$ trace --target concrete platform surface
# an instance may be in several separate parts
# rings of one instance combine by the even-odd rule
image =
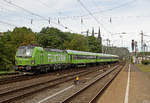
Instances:
[[[119,74],[114,80],[112,83],[107,89],[97,102],[98,103],[150,103],[150,80],[147,75],[139,70],[136,66],[131,64],[130,66],[128,64],[125,69],[124,67],[123,69]],[[130,67],[130,69],[128,68]]]

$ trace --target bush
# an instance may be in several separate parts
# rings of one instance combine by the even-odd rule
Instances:
[[[142,60],[142,64],[146,65],[150,64],[150,60]]]

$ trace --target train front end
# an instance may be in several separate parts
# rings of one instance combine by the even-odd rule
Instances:
[[[33,46],[22,46],[18,48],[15,58],[15,62],[16,66],[15,65],[15,70],[18,71],[24,72],[25,71],[30,71],[28,72],[32,71],[33,67],[34,69],[35,64],[34,55],[33,57],[34,52],[34,48],[36,47]]]

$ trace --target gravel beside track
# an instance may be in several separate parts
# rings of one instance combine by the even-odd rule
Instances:
[[[94,80],[90,82],[79,90],[72,95],[62,102],[63,103],[91,103],[94,99],[99,93],[99,91],[103,91],[102,90],[106,85],[107,84],[109,83],[114,76],[114,75],[120,71],[120,68],[118,69],[115,68],[117,67],[113,68],[104,73],[100,75],[95,78],[94,79]]]
[[[1,76],[0,81],[0,85],[8,84],[9,83],[14,82],[21,78],[21,76],[22,76],[24,75],[16,74],[12,74],[14,75],[9,75]]]
[[[63,83],[67,81],[75,79],[75,78],[78,74],[78,76],[83,76],[89,74],[93,72],[97,71],[97,69],[94,71],[92,69],[90,70],[85,70],[78,72],[67,75],[62,76],[59,78],[57,78],[46,81],[32,85],[28,86],[22,87],[15,89],[12,90],[12,89],[5,91],[2,92],[1,90],[0,95],[0,103],[7,103],[9,102],[25,96],[28,96],[32,94],[48,88],[53,87],[61,83]]]
[[[54,72],[46,74],[36,75],[26,76],[22,76],[19,78],[17,78],[21,81],[13,82],[12,83],[12,79],[10,80],[11,82],[7,84],[0,85],[0,94],[10,90],[12,90],[25,87],[25,86],[29,86],[39,83],[53,79],[66,75],[70,74],[68,73],[73,73],[71,74],[83,71],[84,73],[85,69],[83,68],[78,68],[80,69],[75,69],[61,70]],[[92,67],[95,68],[97,67]],[[102,68],[104,67],[99,67]],[[86,68],[89,69],[91,68]]]
[[[99,70],[99,72],[95,73],[90,73],[92,74],[81,77],[80,78],[79,83],[80,81],[79,85],[74,85],[73,82],[71,83],[66,82],[61,85],[58,85],[58,88],[57,86],[54,90],[54,88],[50,90],[51,89],[47,89],[47,92],[46,90],[42,92],[39,94],[32,96],[29,97],[31,98],[24,98],[24,100],[17,102],[14,103],[60,103],[66,99],[67,98],[78,92],[80,90],[85,87],[89,84],[93,82],[93,80],[94,80],[100,76],[105,75],[102,73],[108,72],[108,70],[112,69],[110,68],[105,69],[107,68],[104,69],[107,71],[103,71]],[[74,102],[77,103],[83,103],[81,102]],[[65,90],[69,88],[70,88],[69,90]],[[90,91],[88,94],[91,93]],[[73,102],[68,102],[71,103]],[[86,103],[85,101],[84,103]]]
[[[36,78],[36,79],[39,78],[51,75],[62,74],[69,73],[67,72],[79,71],[83,69],[84,68],[77,68],[75,69],[74,67],[73,69],[59,70],[57,70],[57,71],[44,74],[34,74],[36,75],[30,74],[22,74],[22,73],[14,75],[7,75],[1,78],[0,79],[0,85],[6,85],[4,84],[19,82],[28,80]]]

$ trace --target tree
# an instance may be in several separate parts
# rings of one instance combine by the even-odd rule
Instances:
[[[43,29],[39,32],[41,33],[38,33],[37,40],[40,45],[44,47],[47,47],[60,49],[64,49],[63,45],[65,41],[65,40],[69,39],[68,36],[69,38],[68,34],[61,31],[55,28],[45,27],[47,28],[41,28]]]
[[[69,44],[68,42],[68,49],[75,50],[83,51],[87,51],[86,44],[86,38],[84,36],[80,35],[78,35],[76,34],[73,38]]]
[[[0,37],[0,52],[1,50],[0,55],[0,67],[1,65],[0,70],[7,70],[13,66],[12,62],[13,60],[13,56],[12,58],[13,54],[13,49],[14,49],[10,44],[10,43],[6,41],[10,41],[10,36],[9,35],[5,35],[2,37]]]
[[[100,40],[92,36],[89,36],[88,39],[88,46],[89,52],[92,52],[101,53],[102,49],[101,51],[101,45],[99,41]]]
[[[11,34],[12,38],[12,43],[18,48],[20,46],[25,45],[29,45],[36,44],[36,38],[34,32],[31,32],[33,31],[29,28],[24,27],[20,28],[18,28],[16,27],[12,32]]]
[[[83,51],[97,52],[101,52],[101,46],[99,40],[96,38],[91,36],[87,38],[82,35],[81,35],[74,33],[67,32],[63,32],[56,28],[52,28],[48,27],[42,28],[42,29],[39,33],[35,33],[29,28],[23,27],[19,27],[21,28],[16,27],[13,31],[6,31],[2,37],[0,37],[0,64],[1,68],[8,70],[10,68],[15,64],[15,56],[17,49],[19,46],[23,46],[35,44],[39,45],[43,47],[62,49],[67,49]],[[87,46],[88,44],[88,48]]]
[[[38,38],[38,42],[42,47],[47,48],[45,47],[54,48],[61,49],[62,47],[62,42],[61,42],[59,37],[57,36],[55,36],[47,34],[39,34]]]
[[[12,32],[10,31],[5,32],[3,36],[1,37],[0,46],[0,61],[1,59],[0,65],[1,65],[3,69],[8,69],[12,68],[12,67],[15,63],[15,55],[18,47],[24,45],[30,45],[37,42],[36,41],[35,35],[32,31],[31,29],[24,27],[18,28],[16,27]]]

